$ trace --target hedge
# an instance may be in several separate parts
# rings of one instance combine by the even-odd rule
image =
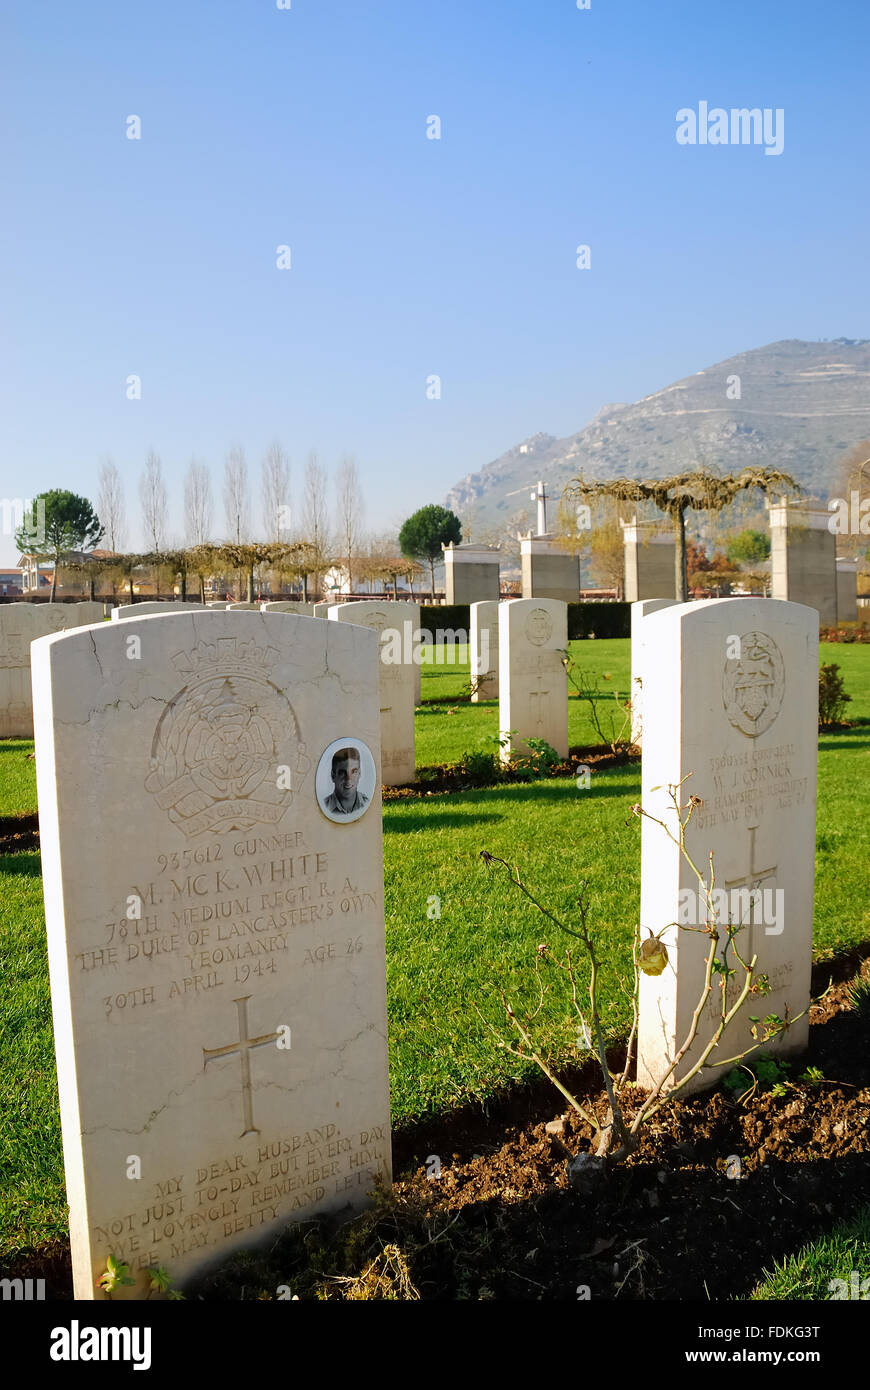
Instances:
[[[627,602],[588,601],[568,604],[568,640],[578,640],[594,635],[595,638],[628,638],[631,634],[631,605]]]
[[[620,637],[630,637],[630,604],[626,602],[589,601],[568,604],[568,640],[584,639],[594,634],[595,638]],[[445,629],[470,631],[470,607],[467,603],[447,606],[421,605],[420,610],[419,626],[434,634],[440,629]]]
[[[470,634],[470,604],[456,604],[454,605],[420,605],[419,627],[428,631],[434,636],[439,629],[462,630]]]

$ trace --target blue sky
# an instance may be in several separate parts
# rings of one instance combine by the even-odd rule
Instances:
[[[65,486],[96,499],[100,460],[111,455],[124,473],[133,545],[141,541],[136,487],[148,448],[159,451],[169,480],[173,529],[182,537],[181,478],[192,454],[211,464],[219,532],[223,456],[241,442],[256,479],[263,450],[277,436],[292,456],[294,501],[309,448],[333,469],[344,452],[358,460],[370,527],[383,530],[538,429],[561,435],[580,429],[605,402],[636,399],[734,353],[782,338],[869,337],[866,75],[870,10],[863,0],[669,3],[556,0],[295,0],[286,12],[270,0],[132,4],[6,0],[0,20],[0,155],[4,195],[0,242],[4,329],[0,373],[0,497]],[[677,109],[708,104],[784,109],[784,152],[771,158],[759,146],[681,147],[675,139]],[[576,269],[575,247],[591,246],[591,270]],[[125,138],[128,115],[141,116],[142,140]],[[140,375],[142,400],[126,400],[125,380]],[[441,141],[426,139],[427,116],[442,118]],[[426,399],[428,375],[442,377],[441,400]],[[291,246],[292,269],[276,269],[278,245]],[[15,558],[10,538],[0,536],[0,564]]]

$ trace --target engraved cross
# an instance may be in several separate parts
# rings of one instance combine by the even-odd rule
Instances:
[[[233,1000],[238,1009],[239,1038],[237,1042],[214,1049],[202,1049],[204,1057],[203,1071],[210,1060],[240,1053],[243,1106],[245,1129],[240,1137],[245,1137],[248,1133],[260,1133],[253,1121],[250,1058],[250,1052],[253,1048],[263,1046],[276,1041],[280,1035],[277,1031],[266,1035],[261,1035],[255,1038],[248,1037],[247,1002],[253,996],[247,996]]]
[[[542,689],[543,678],[539,673],[538,678],[538,689],[529,693],[530,715],[538,731],[545,726],[550,691]]]
[[[750,838],[750,867],[748,872],[742,876],[725,882],[726,889],[730,894],[730,890],[746,887],[752,890],[760,887],[761,881],[775,876],[777,872],[777,865],[767,868],[757,868],[755,863],[756,853],[756,832],[759,826],[748,826]],[[754,921],[755,915],[754,906],[750,904],[749,947],[749,960],[754,953]]]

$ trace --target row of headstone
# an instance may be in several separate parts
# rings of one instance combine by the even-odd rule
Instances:
[[[98,1282],[110,1258],[128,1265],[131,1283],[115,1288],[113,1299],[149,1298],[150,1270],[163,1269],[177,1288],[232,1251],[272,1241],[290,1222],[363,1207],[377,1178],[389,1182],[391,1162],[387,1051],[380,779],[378,775],[383,698],[377,635],[357,624],[199,608],[88,626],[33,642],[32,667],[43,879],[75,1297],[105,1298]]]
[[[31,642],[42,635],[102,620],[104,604],[92,602],[35,605],[23,602],[0,607],[0,737],[33,737],[32,691],[30,673]],[[399,670],[389,659],[382,662],[382,685],[384,780],[388,786],[415,780],[413,727],[414,707],[420,700],[420,665],[406,659]],[[367,603],[319,606],[286,602],[256,604],[220,602],[208,606],[208,611],[245,610],[313,616],[316,607],[321,608],[317,616],[332,617],[374,628],[379,633],[388,628],[397,629],[403,639],[409,621],[416,632],[419,613],[415,605]],[[115,622],[182,612],[205,612],[203,604],[186,601],[147,601],[113,607],[110,618]],[[407,658],[407,641],[403,641],[403,655]]]
[[[177,600],[165,601],[144,601],[132,604],[119,605],[113,608],[111,614],[111,620],[116,621],[142,617],[158,614],[165,615],[169,613],[183,611],[202,611],[204,605],[198,602]]]
[[[364,600],[328,606],[327,618],[332,621],[367,627],[376,633],[380,657],[379,666],[382,778],[385,786],[403,785],[415,781],[415,742],[414,717],[419,667],[414,660],[415,634],[418,626],[419,611],[416,605],[400,601],[383,604]]]
[[[545,740],[564,758],[568,753],[568,680],[563,658],[568,646],[567,603],[559,599],[536,598],[472,603],[469,638],[472,703],[498,698],[501,753],[502,762],[529,752],[528,738]]]
[[[31,675],[31,643],[46,635],[101,621],[104,616],[104,605],[100,602],[58,603],[34,604],[21,601],[0,606],[0,738],[33,738],[33,709]]]

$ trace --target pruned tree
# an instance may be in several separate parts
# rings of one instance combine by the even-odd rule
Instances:
[[[299,568],[309,560],[308,548],[305,543],[285,544],[249,543],[236,544],[229,542],[216,547],[200,547],[196,556],[189,556],[189,563],[199,563],[207,557],[214,573],[229,569],[237,570],[246,576],[246,601],[253,602],[255,594],[255,573],[258,566],[282,567],[286,569]]]
[[[99,478],[98,510],[108,548],[115,553],[122,552],[126,543],[126,516],[123,483],[120,473],[115,463],[110,459],[105,459],[101,466]]]
[[[188,548],[186,554],[186,565],[187,573],[195,577],[198,581],[200,601],[205,602],[205,581],[210,578],[223,573],[224,566],[219,545],[209,542],[205,542]]]
[[[170,580],[173,586],[175,581],[179,582],[181,600],[186,601],[188,597],[187,590],[188,575],[191,571],[191,549],[174,546],[165,551],[140,557],[143,563],[149,565],[158,577],[158,594],[159,592],[159,577],[161,573]],[[202,597],[202,586],[200,586],[200,597]]]
[[[184,499],[185,537],[188,547],[202,546],[207,543],[211,532],[213,513],[213,501],[210,472],[205,463],[192,458],[189,463],[184,482]]]
[[[145,557],[132,551],[115,556],[111,562],[111,570],[127,589],[131,605],[135,600],[134,589],[134,581],[135,573],[144,563]]]
[[[151,449],[146,458],[145,468],[140,478],[139,491],[145,537],[152,552],[159,553],[165,542],[168,520],[168,503],[160,456]]]
[[[96,599],[96,586],[99,581],[117,571],[117,558],[113,557],[89,555],[77,558],[67,555],[63,557],[62,570],[81,577],[88,584],[88,595],[91,600]]]
[[[686,557],[686,514],[688,510],[718,512],[730,504],[739,493],[754,489],[766,494],[801,494],[803,490],[792,476],[776,468],[750,466],[733,475],[719,475],[705,469],[697,469],[661,479],[640,480],[618,479],[603,481],[584,480],[582,476],[570,482],[564,494],[584,501],[605,497],[628,503],[653,503],[657,509],[671,518],[675,535],[675,597],[682,602],[688,601]]]
[[[307,602],[307,575],[311,573],[313,560],[313,549],[309,543],[299,540],[291,542],[282,542],[271,547],[269,564],[272,571],[284,579],[289,579],[292,583],[301,582],[303,593],[303,600]]]
[[[371,568],[372,577],[382,582],[385,590],[388,584],[392,585],[394,599],[398,599],[398,581],[400,577],[407,580],[413,594],[413,578],[418,577],[422,578],[425,572],[420,566],[400,554],[397,548],[381,555]]]

